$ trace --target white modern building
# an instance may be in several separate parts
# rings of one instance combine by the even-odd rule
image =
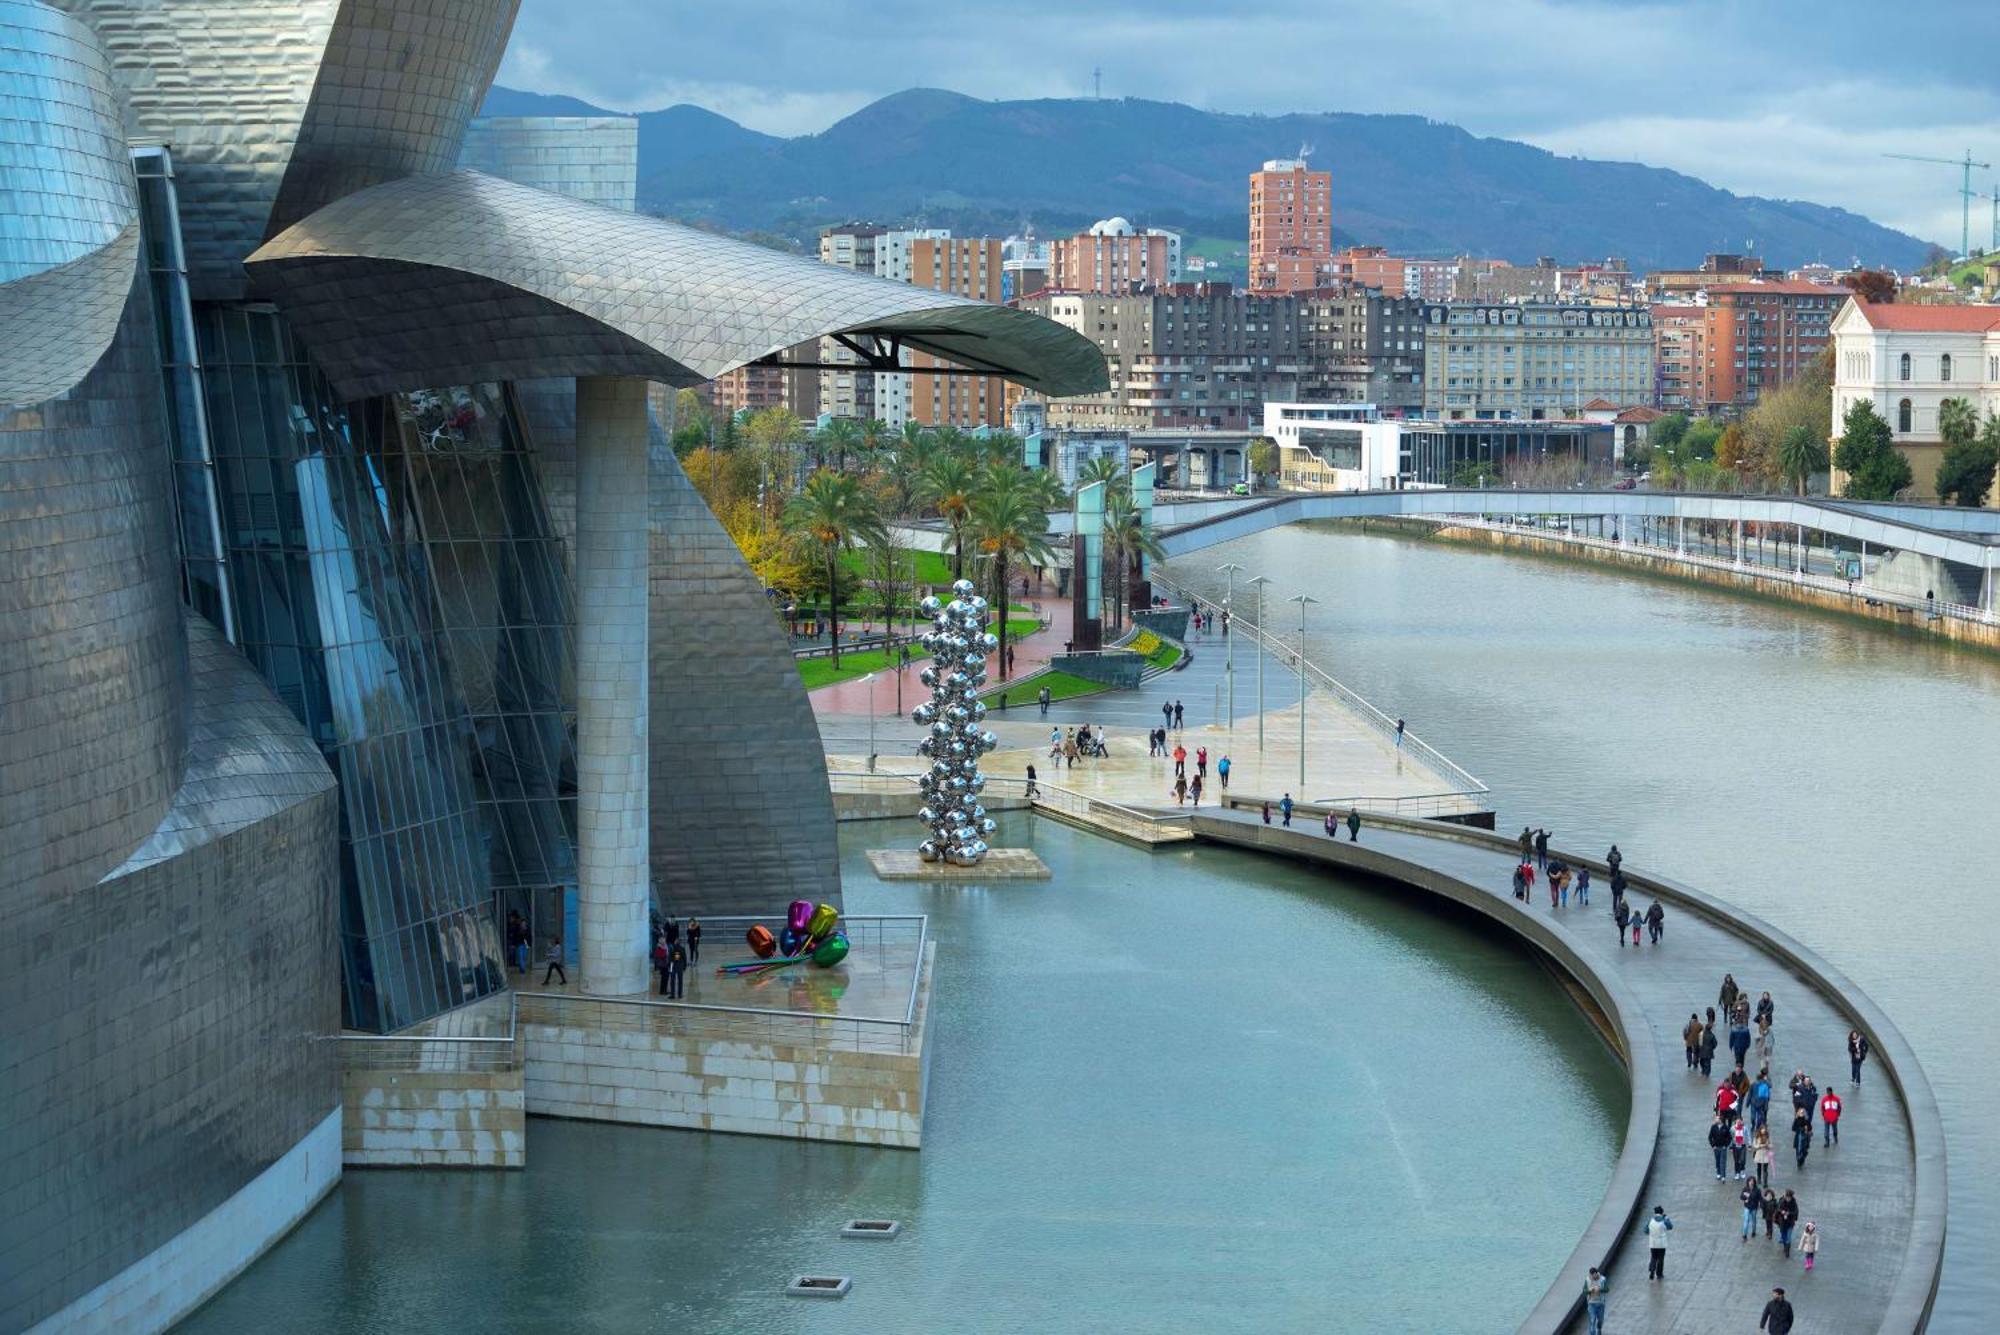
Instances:
[[[1937,428],[1940,404],[1951,397],[1970,400],[1982,422],[1989,413],[2000,413],[2000,305],[1936,305],[1874,304],[1850,298],[1834,318],[1831,329],[1835,357],[1830,438],[1838,442],[1845,415],[1856,401],[1868,400],[1891,428],[1896,445],[1911,461],[1916,495],[1933,497],[1936,470],[1944,449]]]
[[[1381,419],[1375,405],[1363,403],[1319,403],[1268,402],[1264,405],[1263,434],[1279,445],[1280,477],[1283,486],[1300,489],[1348,491],[1394,487],[1400,471],[1401,441],[1399,424]]]

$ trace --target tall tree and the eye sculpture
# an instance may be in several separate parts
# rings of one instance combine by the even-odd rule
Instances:
[[[996,829],[978,798],[986,783],[978,768],[979,757],[997,746],[996,734],[981,727],[987,707],[976,698],[986,679],[986,657],[998,646],[997,638],[986,630],[990,606],[969,580],[959,579],[951,586],[952,598],[948,603],[931,596],[918,606],[934,622],[921,641],[934,660],[919,676],[933,692],[932,699],[914,708],[911,720],[927,730],[918,750],[931,764],[918,780],[926,802],[917,815],[931,831],[917,850],[926,863],[946,861],[959,866],[977,865],[990,850],[986,840]]]

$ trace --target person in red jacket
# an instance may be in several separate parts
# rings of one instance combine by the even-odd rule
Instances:
[[[1829,1147],[1838,1142],[1838,1126],[1843,1107],[1841,1099],[1830,1087],[1820,1099],[1819,1108],[1825,1131],[1825,1145]]]
[[[1726,1081],[1718,1087],[1715,1097],[1715,1109],[1726,1123],[1733,1121],[1736,1115],[1739,1102],[1737,1090],[1732,1083]]]

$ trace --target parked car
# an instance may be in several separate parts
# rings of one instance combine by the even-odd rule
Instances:
[[[1239,496],[1247,496],[1251,494],[1248,482],[1239,482],[1232,487],[1232,494]]]

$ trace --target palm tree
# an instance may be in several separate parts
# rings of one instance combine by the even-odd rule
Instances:
[[[888,426],[881,418],[870,418],[860,424],[860,437],[858,449],[864,460],[864,466],[872,467],[880,463],[890,438]]]
[[[1116,572],[1114,604],[1114,628],[1123,623],[1128,610],[1128,581],[1139,557],[1164,560],[1165,552],[1143,515],[1126,491],[1113,492],[1107,502],[1104,517],[1103,550]]]
[[[848,453],[859,448],[862,437],[862,429],[855,420],[846,418],[834,418],[817,432],[815,444],[819,463],[823,467],[828,450],[834,453],[836,471],[844,472]]]
[[[1969,400],[1963,397],[1952,397],[1941,401],[1938,410],[1938,430],[1940,438],[1947,446],[1970,444],[1978,435],[1980,426],[1977,411]]]
[[[887,544],[887,533],[873,495],[856,477],[822,468],[814,472],[798,495],[791,499],[783,515],[786,528],[805,537],[818,548],[826,567],[833,666],[837,669],[840,661],[839,618],[839,554],[860,545]]]
[[[1829,466],[1826,444],[1811,427],[1802,423],[1792,427],[1781,440],[1778,447],[1778,463],[1783,476],[1795,482],[1798,496],[1806,495],[1809,476]]]
[[[1078,489],[1100,482],[1106,484],[1107,501],[1110,494],[1120,489],[1121,482],[1127,484],[1128,472],[1123,462],[1111,456],[1101,456],[1088,461],[1078,470]]]
[[[997,468],[986,471],[984,483],[973,503],[968,526],[990,576],[990,598],[999,622],[999,663],[1001,680],[1007,680],[1007,622],[1009,569],[1019,560],[1044,565],[1051,557],[1046,539],[1047,513],[1020,469]]]
[[[915,480],[915,496],[924,504],[935,510],[946,522],[953,534],[953,581],[963,578],[965,527],[975,492],[980,488],[981,474],[970,459],[958,452],[940,449],[925,461]]]

